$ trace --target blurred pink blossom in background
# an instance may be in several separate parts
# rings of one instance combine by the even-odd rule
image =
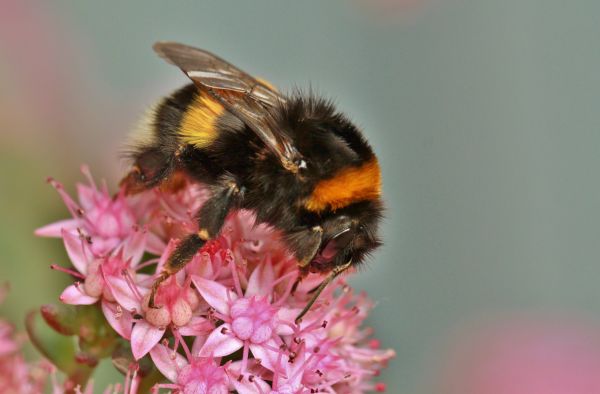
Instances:
[[[443,377],[436,388],[436,392],[446,394],[585,394],[600,393],[600,323],[591,323],[576,319],[546,318],[512,318],[462,330],[457,340],[451,340],[450,350],[443,358]]]

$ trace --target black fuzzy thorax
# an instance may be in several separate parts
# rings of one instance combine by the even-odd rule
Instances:
[[[267,150],[256,134],[232,114],[226,112],[216,120],[217,138],[208,146],[201,148],[182,144],[178,136],[182,121],[190,106],[197,105],[198,89],[192,84],[180,89],[162,101],[153,117],[154,144],[135,148],[132,155],[138,166],[147,167],[146,185],[151,188],[166,179],[176,170],[184,171],[188,176],[217,190],[226,181],[232,180],[239,186],[240,194],[232,207],[254,210],[258,221],[273,225],[285,234],[292,249],[301,249],[306,242],[301,231],[314,226],[322,226],[325,230],[324,237],[334,234],[342,223],[357,223],[355,230],[358,235],[351,244],[336,258],[335,265],[342,265],[351,254],[356,263],[362,261],[365,255],[379,245],[377,227],[383,208],[380,200],[358,201],[336,211],[326,210],[319,212],[308,211],[304,204],[320,181],[331,178],[347,167],[359,166],[375,157],[372,149],[357,127],[344,115],[337,111],[332,102],[311,94],[293,93],[277,107],[269,109],[276,132],[287,135],[308,165],[297,173],[286,170],[272,153]]]

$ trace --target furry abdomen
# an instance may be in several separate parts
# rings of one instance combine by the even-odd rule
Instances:
[[[267,152],[262,143],[239,119],[215,105],[204,93],[200,93],[194,85],[190,84],[178,90],[160,102],[149,116],[146,129],[136,135],[131,147],[130,156],[134,162],[134,169],[123,181],[130,191],[136,192],[156,186],[167,180],[176,171],[182,171],[193,179],[210,186],[217,183],[224,177],[231,177],[244,189],[244,197],[240,207],[254,210],[260,220],[277,226],[293,222],[297,213],[293,200],[309,191],[306,186],[300,187],[295,176],[284,170],[273,156]]]

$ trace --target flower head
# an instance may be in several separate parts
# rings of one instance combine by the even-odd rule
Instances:
[[[113,198],[109,193],[105,184],[100,189],[95,183],[87,166],[82,166],[82,171],[88,180],[89,185],[77,184],[78,203],[65,191],[63,185],[50,177],[49,182],[59,193],[72,216],[71,219],[63,220],[50,224],[36,230],[36,236],[62,237],[64,230],[75,234],[79,233],[89,241],[92,249],[96,255],[103,255],[108,253],[124,243],[133,233],[136,219],[124,193],[119,193]]]
[[[28,363],[20,352],[22,344],[24,338],[20,338],[14,331],[13,325],[0,318],[0,391],[8,393],[37,394],[44,394],[44,388],[49,372],[49,366],[47,362],[32,363]],[[2,284],[0,287],[0,303],[1,305],[8,291],[8,284]]]
[[[373,380],[394,356],[393,350],[380,349],[377,341],[371,341],[372,329],[362,327],[372,304],[364,294],[355,295],[342,279],[335,281],[322,294],[318,302],[298,325],[294,320],[312,296],[311,292],[323,279],[319,274],[311,274],[301,280],[296,261],[286,248],[278,232],[267,224],[257,224],[254,213],[242,210],[229,215],[219,235],[205,244],[193,257],[187,266],[158,285],[154,300],[158,308],[148,307],[150,288],[182,238],[197,229],[195,216],[207,196],[207,189],[184,179],[176,188],[161,187],[128,197],[122,189],[113,197],[93,184],[78,187],[79,203],[72,201],[57,182],[53,182],[73,215],[72,219],[47,226],[37,231],[42,235],[61,236],[74,269],[53,266],[72,275],[78,281],[63,292],[60,299],[66,303],[99,305],[109,323],[121,337],[130,342],[133,359],[140,360],[148,354],[153,363],[167,379],[154,387],[185,393],[226,393],[235,391],[241,394],[338,392],[343,393],[358,393],[386,388]]]

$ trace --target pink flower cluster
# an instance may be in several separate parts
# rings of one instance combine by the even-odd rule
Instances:
[[[196,230],[194,215],[207,197],[206,189],[186,181],[177,188],[158,188],[130,197],[121,190],[114,196],[108,192],[106,185],[96,186],[87,168],[83,168],[89,184],[77,184],[78,201],[73,200],[58,182],[50,180],[63,199],[73,218],[41,227],[36,232],[39,236],[61,237],[73,267],[53,266],[56,270],[67,272],[78,280],[59,295],[62,302],[73,305],[99,305],[107,321],[121,337],[130,342],[134,360],[150,357],[156,368],[169,380],[154,385],[154,391],[165,389],[181,393],[316,393],[357,393],[385,390],[385,384],[374,382],[374,378],[394,355],[394,350],[379,349],[378,341],[369,338],[373,330],[360,327],[373,304],[364,294],[357,295],[340,279],[323,292],[318,302],[298,325],[293,321],[310,297],[310,292],[323,278],[317,275],[309,276],[293,289],[299,274],[296,264],[275,230],[264,224],[255,224],[252,212],[240,211],[230,215],[220,236],[206,244],[185,268],[160,286],[155,299],[160,309],[148,308],[149,288],[183,235]]]
[[[9,323],[4,320],[0,319],[0,392],[7,393],[34,394],[40,394],[44,392],[44,386],[50,371],[51,366],[47,363],[43,362],[37,363],[27,363],[21,353],[21,343],[24,338],[20,338],[14,331],[14,327]],[[1,305],[8,291],[8,285],[4,284],[0,286],[0,303]]]

